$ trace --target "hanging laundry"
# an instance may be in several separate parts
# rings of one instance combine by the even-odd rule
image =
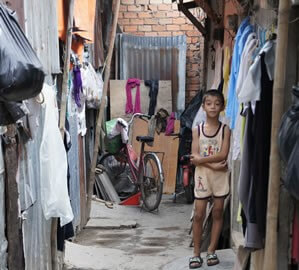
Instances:
[[[223,49],[220,41],[216,41],[215,48],[216,46],[215,61],[215,66],[214,79],[213,83],[211,87],[211,89],[218,89],[219,85],[221,84],[222,78],[222,69],[223,53]]]
[[[239,74],[238,74],[236,86],[236,91],[237,95],[240,93],[244,82],[247,76],[250,67],[253,61],[253,53],[256,48],[258,44],[258,40],[256,39],[256,35],[255,33],[251,33],[248,37],[241,57]],[[239,105],[238,112],[236,120],[236,124],[235,129],[233,134],[232,157],[233,160],[237,160],[240,154],[241,146],[241,141],[242,125],[243,117],[241,114],[242,108],[243,107]]]
[[[131,78],[132,79],[128,79],[126,86],[126,96],[127,98],[125,112],[126,114],[135,113],[141,113],[141,109],[140,90],[140,81],[139,79]],[[134,88],[136,87],[135,104],[133,109],[132,96],[132,89]]]
[[[228,99],[226,111],[226,115],[230,120],[230,125],[231,129],[234,129],[239,106],[237,99],[236,90],[236,83],[239,71],[241,56],[246,42],[248,37],[253,31],[253,26],[250,24],[248,16],[247,18],[243,20],[236,35],[233,55],[232,62],[230,78],[229,80]]]
[[[175,116],[175,112],[172,112],[170,116],[169,118],[168,116],[166,129],[165,134],[166,135],[171,135],[174,131],[174,126],[176,117]]]
[[[294,263],[298,264],[299,262],[299,218],[298,211],[299,211],[298,207],[295,207],[293,223],[292,243],[292,258]]]
[[[223,94],[225,98],[226,99],[227,99],[227,95],[229,79],[230,72],[231,56],[231,51],[229,47],[225,47],[224,51],[223,68],[223,78],[224,82],[223,87]]]
[[[79,66],[74,66],[73,71],[73,93],[75,101],[78,107],[81,107],[80,96],[81,93],[83,93],[82,80],[81,76],[81,72]]]
[[[247,226],[245,240],[245,247],[259,249],[264,247],[266,223],[267,202],[268,190],[269,165],[271,134],[272,104],[272,94],[273,82],[269,76],[267,70],[268,70],[266,60],[268,56],[266,52],[259,55],[259,61],[261,73],[259,84],[261,85],[260,90],[260,100],[256,102],[255,111],[254,115],[251,106],[247,107],[246,125],[245,130],[242,160],[241,165],[238,191],[239,195],[247,221]],[[250,83],[247,87],[251,87]],[[253,92],[255,89],[251,89]]]
[[[157,98],[159,89],[159,81],[157,80],[146,80],[145,83],[146,86],[150,87],[149,92],[149,96],[150,100],[149,107],[148,115],[152,116],[153,115],[155,114],[155,110],[157,102]]]

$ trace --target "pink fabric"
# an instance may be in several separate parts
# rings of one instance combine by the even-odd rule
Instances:
[[[126,108],[125,110],[126,114],[135,113],[141,113],[140,91],[140,81],[139,79],[131,78],[132,79],[128,79],[126,86],[126,95],[127,99],[126,104]],[[132,89],[134,88],[137,87],[135,98],[135,105],[133,109],[132,96]]]
[[[167,124],[166,128],[165,135],[171,135],[174,131],[175,118],[175,114],[173,111],[170,116],[167,120]]]

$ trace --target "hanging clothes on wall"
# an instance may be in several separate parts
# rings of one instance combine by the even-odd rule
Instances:
[[[230,74],[231,58],[231,50],[229,47],[225,47],[224,51],[223,68],[223,82],[224,80],[223,89],[223,94],[225,99],[227,99],[229,78]]]
[[[248,37],[241,57],[239,73],[237,78],[236,87],[236,91],[237,95],[240,93],[244,82],[247,76],[250,67],[253,61],[253,53],[255,49],[256,49],[258,44],[258,40],[256,39],[256,35],[255,33],[251,33]],[[232,154],[232,158],[233,160],[237,160],[240,156],[241,146],[241,139],[242,127],[243,127],[242,123],[244,119],[242,118],[244,118],[241,114],[243,109],[242,106],[239,106],[236,121],[236,125],[233,134]],[[238,103],[240,104],[240,100]]]
[[[243,51],[248,37],[253,31],[253,27],[254,26],[250,25],[249,18],[245,18],[242,22],[238,30],[235,40],[234,50],[232,60],[230,79],[229,80],[228,99],[226,111],[226,115],[230,120],[230,125],[231,129],[234,129],[239,106],[237,99],[236,90],[236,84],[238,76],[240,66],[240,62]]]
[[[143,83],[145,83],[145,85],[149,87],[149,96],[150,100],[149,107],[148,116],[149,114],[151,116],[155,114],[156,105],[157,103],[157,99],[159,88],[159,81],[157,80],[147,80]]]
[[[139,79],[131,78],[132,79],[128,79],[126,86],[126,96],[127,98],[125,112],[126,114],[135,113],[139,113],[141,112],[140,87],[140,81]],[[135,104],[133,108],[132,95],[132,89],[134,88],[136,87]]]
[[[215,65],[214,80],[212,85],[210,89],[218,89],[219,85],[221,84],[222,78],[222,73],[223,55],[223,49],[220,41],[215,41],[215,51],[216,49],[215,56]]]
[[[243,91],[254,94],[246,96],[256,96],[259,98],[251,100],[256,102],[255,106],[248,106],[246,116],[246,123],[242,158],[238,190],[240,199],[247,221],[247,226],[245,238],[245,247],[256,249],[263,248],[265,236],[268,186],[271,133],[272,105],[273,74],[274,70],[272,64],[274,55],[275,45],[272,41],[271,44],[266,44],[260,53],[256,58],[254,64],[250,67],[249,72],[243,85],[240,94],[243,94]],[[252,102],[247,99],[242,102]],[[253,82],[250,78],[254,78]]]

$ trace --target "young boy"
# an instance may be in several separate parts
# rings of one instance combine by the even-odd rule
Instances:
[[[228,155],[230,146],[230,131],[228,127],[219,121],[219,113],[224,110],[224,98],[222,93],[216,90],[209,90],[204,94],[202,103],[203,109],[207,114],[206,122],[202,123],[192,130],[193,134],[191,161],[196,167],[195,172],[195,186],[194,190],[195,196],[195,209],[193,223],[194,254],[189,261],[189,269],[195,269],[201,267],[203,260],[200,255],[200,244],[202,233],[202,227],[205,216],[208,199],[212,197],[214,202],[212,214],[213,220],[211,235],[211,240],[207,254],[207,266],[219,264],[219,260],[215,251],[221,231],[223,222],[223,211],[224,199],[229,193],[229,183],[226,159]]]

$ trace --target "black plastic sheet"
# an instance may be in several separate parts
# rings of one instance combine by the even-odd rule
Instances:
[[[293,87],[293,105],[289,109],[283,116],[281,121],[281,125],[279,131],[278,140],[280,155],[283,160],[287,165],[287,175],[283,180],[286,188],[298,201],[299,199],[299,143],[299,87]]]
[[[9,102],[15,102],[34,97],[38,95],[42,89],[45,75],[43,71],[42,66],[37,56],[10,10],[6,9],[4,5],[0,3],[0,81],[0,101]]]

